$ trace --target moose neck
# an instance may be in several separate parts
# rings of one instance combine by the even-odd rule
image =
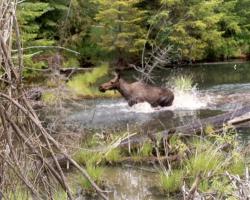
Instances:
[[[126,80],[120,79],[119,82],[119,87],[117,89],[126,100],[127,100],[129,99],[131,95],[130,88],[130,84],[125,81]]]

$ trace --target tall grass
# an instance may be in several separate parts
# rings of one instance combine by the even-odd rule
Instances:
[[[75,76],[67,83],[68,87],[74,91],[77,95],[87,96],[87,97],[106,96],[115,96],[115,93],[112,91],[108,91],[105,93],[100,93],[97,86],[95,86],[95,83],[102,77],[108,74],[108,65],[109,64],[105,63],[100,66],[95,68],[90,72],[87,72],[83,74],[79,74]]]
[[[183,92],[187,91],[191,91],[195,86],[194,87],[193,77],[190,75],[176,75],[178,76],[173,76],[170,81],[170,83],[174,89],[176,91]]]
[[[165,173],[161,173],[160,176],[160,180],[162,188],[167,192],[170,193],[176,192],[180,190],[183,183],[183,171],[181,170],[174,170],[167,174]]]
[[[170,140],[170,151],[176,153],[181,156],[181,162],[177,165],[172,165],[172,169],[164,170],[160,173],[161,187],[168,193],[179,192],[182,186],[184,181],[187,188],[191,188],[194,181],[198,176],[201,177],[197,186],[200,193],[201,192],[205,192],[216,193],[219,199],[224,199],[227,195],[232,195],[233,187],[229,178],[225,174],[226,171],[236,176],[243,176],[245,171],[246,163],[244,156],[239,151],[239,147],[237,142],[235,142],[237,136],[235,132],[223,132],[222,135],[216,135],[210,132],[213,128],[209,126],[209,134],[201,137],[194,137],[193,139],[185,140],[177,136],[173,136]],[[224,150],[223,147],[225,144],[230,145],[228,149]]]

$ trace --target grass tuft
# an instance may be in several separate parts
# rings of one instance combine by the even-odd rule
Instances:
[[[139,155],[143,157],[148,157],[152,155],[153,147],[152,143],[146,142],[146,144],[145,142],[139,152]]]
[[[195,153],[186,163],[187,168],[190,175],[195,176],[199,173],[201,172],[206,174],[207,173],[210,171],[216,171],[221,170],[221,168],[220,166],[223,162],[223,157],[221,153],[215,149],[211,149],[213,148],[200,152]]]
[[[160,174],[160,180],[161,186],[165,191],[169,193],[178,192],[181,188],[183,181],[183,171],[179,170],[174,170],[170,172],[172,173],[167,174],[163,173]]]
[[[87,168],[86,169],[88,173],[94,182],[98,184],[99,186],[100,184],[101,183],[104,170],[103,168],[94,166],[92,165],[87,165]],[[92,185],[91,184],[87,179],[82,176],[79,176],[78,179],[79,185],[83,188],[87,190],[91,190],[92,189]]]
[[[117,148],[115,148],[111,150],[105,155],[105,158],[107,161],[113,163],[111,162],[116,162],[120,160],[121,160],[122,156],[121,154],[121,150]]]
[[[83,150],[80,150],[76,152],[73,157],[75,161],[81,164],[86,165],[95,165],[102,160],[102,155],[100,153],[96,152],[92,152]]]
[[[173,78],[172,79],[171,83],[176,91],[185,92],[185,91],[189,91],[193,89],[193,77],[190,75],[179,75]]]

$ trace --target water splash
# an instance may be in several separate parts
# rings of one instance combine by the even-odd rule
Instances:
[[[145,102],[136,104],[131,107],[125,107],[121,110],[124,112],[146,113],[158,112],[162,111],[171,110],[171,111],[176,110],[195,110],[199,109],[206,108],[209,102],[210,104],[211,100],[208,96],[203,94],[199,92],[195,86],[190,90],[185,90],[185,91],[177,89],[174,89],[174,92],[175,98],[173,102],[173,105],[169,107],[152,107],[149,103]]]
[[[199,92],[195,86],[190,90],[185,91],[176,89],[174,90],[175,98],[172,106],[171,107],[173,110],[180,109],[194,110],[204,108],[206,108],[208,104],[211,100],[209,97]]]
[[[196,85],[193,84],[193,81],[192,76],[185,75],[180,75],[176,76],[173,76],[171,80],[169,80],[168,85],[172,85],[173,89],[172,90],[175,96],[175,98],[173,102],[173,105],[169,107],[152,107],[149,103],[145,102],[140,103],[136,104],[131,107],[129,107],[125,101],[113,103],[111,104],[101,105],[101,107],[106,108],[104,107],[109,108],[118,109],[122,112],[141,113],[151,113],[164,111],[169,110],[173,111],[176,110],[196,110],[204,108],[206,108],[211,101],[211,100],[210,96],[205,94],[198,90]]]

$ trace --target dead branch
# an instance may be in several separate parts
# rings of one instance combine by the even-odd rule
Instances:
[[[21,46],[19,26],[16,17],[16,1],[10,0],[3,0],[0,4],[0,61],[1,68],[5,75],[1,77],[0,111],[1,123],[0,129],[1,133],[0,157],[2,158],[0,165],[1,176],[0,185],[0,190],[7,194],[13,191],[19,186],[10,181],[13,173],[16,174],[15,182],[19,181],[36,199],[53,199],[53,191],[56,186],[54,183],[59,183],[66,192],[69,199],[73,200],[74,198],[64,173],[56,157],[56,153],[61,153],[71,164],[77,168],[86,179],[90,182],[102,199],[108,199],[104,193],[95,183],[88,174],[86,170],[75,162],[60,143],[55,140],[43,126],[36,113],[33,109],[27,97],[27,93],[23,89],[22,77],[23,65],[23,52],[25,49]],[[17,52],[18,62],[14,64],[12,53]],[[53,166],[47,161],[46,156],[50,156],[53,160]],[[29,173],[34,166],[39,169],[32,175]],[[17,50],[12,51],[13,41],[16,41]],[[54,48],[67,49],[62,47],[52,47]],[[38,161],[42,164],[37,166]]]
[[[152,133],[150,137],[157,138],[161,139],[165,137],[168,137],[174,134],[178,134],[184,136],[191,136],[195,134],[202,134],[208,125],[211,125],[215,131],[215,132],[222,129],[221,128],[225,125],[234,126],[236,127],[241,125],[240,124],[250,121],[250,115],[247,113],[250,113],[250,107],[248,106],[234,111],[208,118],[200,120],[198,120],[192,123],[183,126],[175,127],[170,129],[155,133]],[[131,146],[135,146],[144,142],[149,139],[147,134],[137,134],[129,139],[129,145]],[[122,140],[120,146],[123,147],[127,147],[128,145],[128,139]]]

